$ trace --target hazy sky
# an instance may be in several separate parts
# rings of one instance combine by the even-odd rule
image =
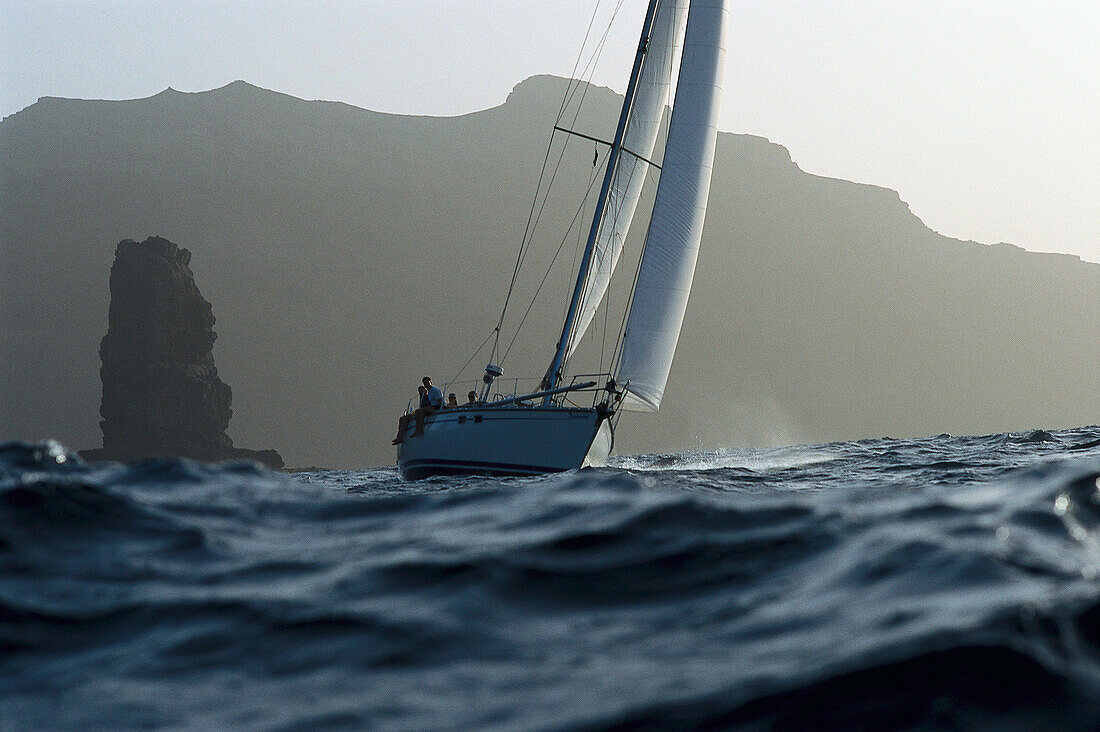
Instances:
[[[1100,0],[1034,0],[732,0],[733,20],[721,130],[762,135],[789,148],[795,161],[808,172],[895,188],[927,225],[943,234],[990,243],[1006,241],[1034,250],[1069,252],[1100,263]],[[44,95],[111,99],[149,96],[169,86],[186,92],[210,89],[237,79],[309,99],[332,99],[375,110],[441,115],[457,114],[500,104],[517,82],[536,73],[570,75],[595,0],[370,1],[366,0],[190,0],[0,0],[0,115],[10,115]],[[643,0],[624,0],[592,81],[623,90],[644,7]],[[602,0],[597,25],[604,26],[618,0]]]

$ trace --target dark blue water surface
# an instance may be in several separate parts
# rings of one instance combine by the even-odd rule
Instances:
[[[56,444],[0,446],[0,728],[369,728],[388,729],[841,728],[1094,729],[1100,717],[1100,426],[1073,430],[911,440],[883,439],[805,447],[621,458],[616,466],[531,479],[447,478],[405,484],[392,469],[275,474],[247,464],[211,466],[180,459],[130,465],[83,465]]]

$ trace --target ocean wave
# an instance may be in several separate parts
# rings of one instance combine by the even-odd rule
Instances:
[[[959,645],[920,653],[903,659],[840,672],[792,687],[760,693],[747,701],[737,688],[704,697],[660,704],[618,715],[614,719],[589,725],[590,729],[618,730],[639,729],[1021,729],[1049,727],[1061,730],[1094,730],[1099,707],[1089,692],[1021,650],[1005,646]]]
[[[86,465],[55,443],[6,443],[0,453],[0,727],[96,728],[133,726],[463,728],[895,728],[1090,729],[1100,712],[1100,455],[1091,455],[1100,428],[899,441],[890,438],[795,448],[622,458],[609,467],[518,479],[457,478],[405,484],[393,469],[276,474],[247,463],[212,465],[169,459],[126,465]]]

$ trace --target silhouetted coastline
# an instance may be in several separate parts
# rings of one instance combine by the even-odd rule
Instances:
[[[148,99],[113,102],[47,98],[0,122],[0,257],[0,329],[0,435],[30,439],[52,435],[72,445],[98,440],[98,342],[106,328],[109,270],[115,242],[136,232],[157,232],[194,250],[204,292],[218,307],[218,369],[236,395],[233,431],[239,442],[280,445],[291,465],[355,466],[392,463],[389,433],[423,371],[444,384],[491,328],[508,282],[495,271],[512,266],[531,194],[565,80],[540,75],[518,85],[504,105],[461,117],[433,118],[378,113],[336,103],[305,101],[240,82],[202,93],[164,92]],[[1100,265],[1070,257],[948,239],[927,229],[892,190],[805,174],[783,147],[758,137],[721,133],[697,276],[668,391],[659,415],[634,420],[615,437],[620,453],[825,441],[884,435],[968,434],[1095,423],[1100,396],[1100,349],[1094,304],[1100,301]],[[507,377],[542,375],[552,345],[540,341],[560,323],[559,294],[572,286],[562,267],[546,280],[547,305],[536,304],[506,366]],[[560,180],[570,201],[544,213],[545,221],[570,219],[587,183],[593,149],[573,142],[566,152]],[[591,87],[577,129],[596,136],[609,132],[620,98],[605,88]],[[603,315],[577,357],[598,365]],[[537,242],[545,262],[560,239],[549,234]],[[636,232],[627,241],[624,272],[640,245]],[[533,291],[542,272],[536,266],[519,290]],[[619,308],[625,288],[613,287],[609,300]]]

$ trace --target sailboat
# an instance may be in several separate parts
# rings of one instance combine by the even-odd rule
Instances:
[[[405,435],[399,445],[397,463],[404,478],[417,479],[439,474],[529,475],[563,471],[605,462],[614,445],[614,426],[621,411],[656,411],[660,406],[687,305],[700,244],[710,186],[725,63],[729,0],[649,0],[637,51],[613,139],[608,144],[603,179],[563,327],[550,366],[536,391],[490,399],[494,382],[504,374],[499,365],[486,365],[480,401],[427,416],[421,435]],[[575,375],[567,381],[569,359],[592,320],[611,279],[650,166],[661,171],[622,336],[611,372],[587,376]],[[672,91],[671,71],[678,56],[680,64],[663,158],[660,165],[652,160],[661,121]],[[579,397],[591,397],[591,406],[575,406]],[[596,139],[555,125],[555,130]]]

